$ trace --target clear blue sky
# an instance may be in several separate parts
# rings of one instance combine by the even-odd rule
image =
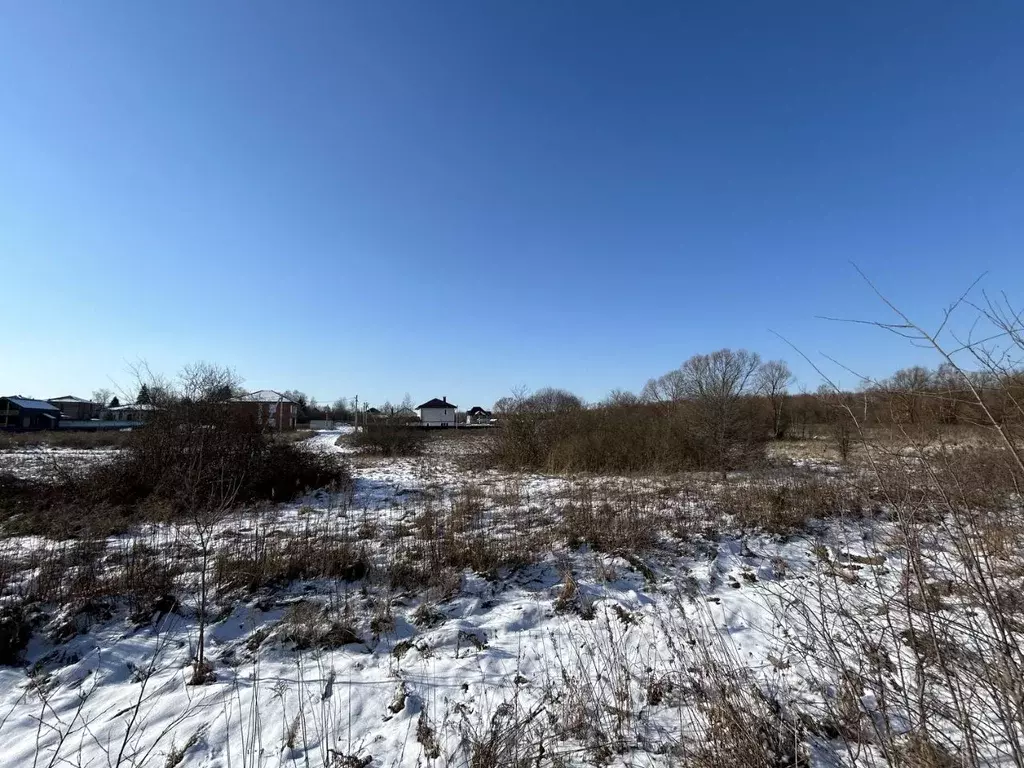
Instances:
[[[614,387],[634,389],[693,354],[731,345],[787,358],[808,386],[818,383],[812,371],[768,331],[775,328],[811,354],[824,351],[871,375],[926,358],[874,331],[815,320],[819,314],[882,316],[847,262],[853,259],[907,308],[927,320],[983,270],[992,270],[986,285],[1021,297],[1024,232],[1024,5],[1019,2],[714,3],[646,2],[216,2],[7,2],[0,12],[0,390],[49,397],[127,381],[126,364],[141,358],[168,374],[193,360],[233,365],[253,388],[299,388],[321,399],[358,394],[371,401],[446,395],[459,405],[488,404],[514,386],[564,386],[594,400]]]

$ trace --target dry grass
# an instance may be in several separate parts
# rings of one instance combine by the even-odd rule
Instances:
[[[754,473],[721,486],[713,497],[716,508],[731,518],[740,527],[746,529],[758,529],[776,533],[790,533],[805,529],[811,524],[827,519],[839,517],[860,518],[875,511],[859,488],[851,484],[847,477],[825,475],[806,470],[787,469],[770,472]]]
[[[446,602],[459,594],[467,571],[498,580],[526,565],[542,562],[557,569],[562,585],[549,588],[551,612],[590,628],[574,636],[559,679],[544,682],[527,703],[514,693],[480,720],[463,711],[457,721],[464,764],[481,766],[553,764],[561,752],[598,765],[645,750],[658,751],[683,766],[806,766],[812,743],[852,764],[869,749],[877,764],[928,766],[987,763],[997,743],[1007,764],[1021,765],[1011,739],[1023,735],[1021,640],[1024,624],[1024,528],[1014,502],[1014,470],[991,445],[920,450],[886,442],[845,467],[780,467],[720,476],[688,473],[669,477],[571,478],[549,497],[529,496],[527,478],[513,476],[432,488],[378,516],[343,508],[297,511],[299,523],[280,524],[271,510],[248,511],[244,522],[229,521],[212,540],[210,613],[229,610],[239,600],[280,600],[283,588],[311,589],[311,597],[289,603],[282,623],[250,640],[254,649],[273,641],[294,652],[375,643],[396,631],[396,604],[418,605],[407,618],[421,632],[447,623]],[[688,554],[688,544],[741,528],[814,540],[820,521],[830,518],[873,525],[884,520],[894,559],[819,547],[824,619],[779,567],[779,588],[790,613],[807,620],[805,658],[833,676],[824,707],[812,708],[754,678],[740,660],[700,653],[713,643],[682,623],[665,636],[657,659],[630,657],[642,634],[657,631],[640,611],[610,610],[588,597],[590,550],[621,557],[653,586],[666,584],[651,570]],[[178,519],[160,544],[132,536],[114,544],[85,540],[0,556],[0,584],[27,606],[47,605],[41,626],[58,642],[124,610],[142,620],[160,611],[195,611],[195,576],[201,562],[190,527]],[[949,701],[949,690],[970,690],[992,702],[989,720],[975,719],[964,733],[968,702]],[[22,649],[21,622],[0,616],[0,651],[15,659]],[[420,714],[419,741],[426,753],[441,755],[440,724]],[[847,609],[842,601],[854,583],[874,612]],[[898,568],[899,588],[887,592],[871,575]],[[655,726],[667,719],[686,724],[683,733],[659,734]],[[873,690],[879,709],[869,714],[861,703],[862,691]],[[198,668],[197,682],[208,682],[208,668]]]
[[[266,529],[251,536],[225,536],[216,547],[213,572],[215,582],[224,590],[242,589],[251,593],[270,587],[283,587],[294,581],[323,578],[344,581],[357,581],[365,576],[370,566],[366,548],[345,532],[336,530],[329,526],[308,526],[296,533],[280,533]]]
[[[353,627],[332,617],[330,611],[315,603],[308,601],[299,601],[288,608],[278,628],[279,638],[297,650],[338,648],[351,644],[358,644],[363,642]]]

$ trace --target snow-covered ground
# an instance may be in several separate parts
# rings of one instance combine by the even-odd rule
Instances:
[[[307,766],[683,765],[693,753],[692,737],[721,726],[707,695],[720,678],[772,693],[772,700],[805,717],[829,720],[843,677],[835,667],[861,665],[865,634],[893,657],[894,668],[914,664],[908,649],[883,645],[906,629],[881,609],[903,589],[903,556],[882,521],[833,519],[804,534],[784,536],[716,529],[713,515],[691,497],[653,480],[618,500],[600,481],[469,470],[449,443],[415,459],[373,460],[353,456],[355,483],[351,495],[317,495],[296,504],[236,516],[218,523],[218,543],[294,537],[315,527],[324,536],[303,541],[354,540],[364,547],[373,569],[393,568],[397,558],[421,556],[427,529],[469,548],[488,542],[528,542],[534,557],[485,571],[462,568],[448,585],[425,577],[423,585],[372,577],[304,579],[212,594],[205,644],[212,680],[190,685],[200,630],[196,571],[184,569],[176,575],[178,605],[156,603],[142,612],[122,599],[79,600],[55,613],[37,605],[36,629],[21,666],[0,667],[0,746],[11,765]],[[563,518],[596,495],[595,508],[619,502],[624,509],[609,516],[609,530],[640,515],[650,543],[605,550],[561,536]],[[43,568],[32,555],[62,545],[26,538],[0,541],[0,564],[6,563],[9,604]],[[802,732],[799,764],[886,764],[879,751],[866,743],[853,759],[823,732]],[[163,526],[107,541],[107,552],[143,545],[164,553],[196,552],[191,533]],[[334,444],[340,433],[323,432],[310,441],[313,449],[351,452]],[[878,693],[866,684],[853,693],[869,719]],[[830,623],[833,647],[821,648],[821,622]]]
[[[57,472],[66,471],[88,466],[94,463],[108,460],[115,455],[118,449],[114,448],[100,448],[86,449],[40,446],[0,450],[0,472],[8,472],[17,477],[47,479],[54,477]]]

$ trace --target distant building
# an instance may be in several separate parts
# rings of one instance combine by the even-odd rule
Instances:
[[[49,402],[16,396],[0,397],[0,428],[12,430],[35,430],[54,429],[58,428],[62,414],[59,408]]]
[[[489,424],[492,419],[492,413],[479,406],[475,406],[466,413],[466,423],[471,425],[476,424]]]
[[[410,408],[399,408],[394,415],[394,419],[397,421],[408,424],[414,424],[419,422],[421,418],[417,415],[416,411]]]
[[[424,403],[416,408],[421,422],[424,426],[439,427],[456,427],[456,412],[457,406],[448,402],[446,396],[441,399],[435,398]]]
[[[59,409],[63,418],[70,420],[89,420],[97,417],[104,404],[99,404],[71,395],[66,395],[58,398],[53,398],[47,401]]]
[[[233,408],[252,415],[258,423],[272,429],[283,431],[295,430],[296,426],[299,404],[286,396],[274,390],[260,390],[227,400],[227,404]]]
[[[121,422],[135,422],[139,423],[144,422],[151,416],[154,411],[158,410],[156,406],[146,403],[138,403],[112,407],[107,410],[112,416],[114,421]]]

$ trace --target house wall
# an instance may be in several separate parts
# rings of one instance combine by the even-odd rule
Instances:
[[[454,426],[456,422],[455,409],[451,407],[443,409],[441,408],[424,408],[420,410],[420,418],[423,424],[429,426]]]
[[[51,403],[60,410],[64,418],[75,420],[84,420],[91,419],[96,417],[97,405],[92,403],[66,402]]]
[[[113,421],[144,422],[151,416],[152,411],[143,409],[135,410],[128,408],[119,408],[111,409],[107,412]]]
[[[5,399],[0,399],[0,429],[21,430],[39,430],[56,428],[60,422],[60,418],[52,419],[47,417],[43,411],[32,409],[24,409],[14,405]]]
[[[259,424],[266,425],[273,429],[288,431],[295,429],[297,412],[294,404],[290,402],[271,403],[249,402],[232,402],[231,407],[249,415],[256,420]]]
[[[280,413],[281,422],[279,428],[285,431],[290,431],[296,429],[297,423],[297,406],[289,402],[287,403],[282,403],[280,407],[282,409]]]

